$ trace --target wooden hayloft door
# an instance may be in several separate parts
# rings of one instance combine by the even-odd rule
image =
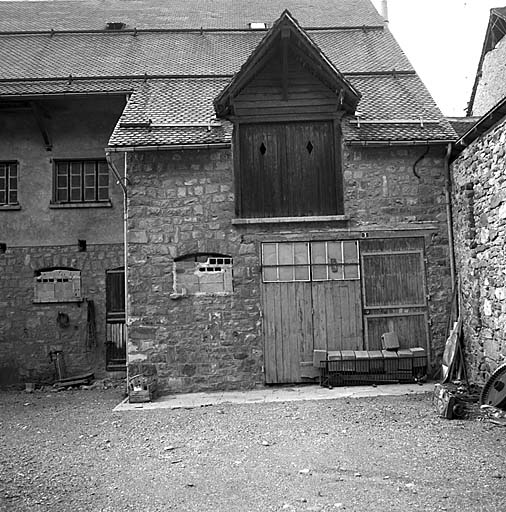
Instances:
[[[360,350],[363,343],[359,261],[358,256],[358,241],[328,241],[322,242],[268,243],[262,244],[262,284],[264,339],[265,343],[264,360],[266,383],[296,383],[315,376],[312,365],[313,349],[342,350]]]
[[[339,188],[341,180],[336,177],[335,147],[333,122],[328,121],[310,122],[269,123],[245,124],[240,126],[240,160],[239,215],[246,217],[283,217],[338,214],[342,208],[341,192]]]

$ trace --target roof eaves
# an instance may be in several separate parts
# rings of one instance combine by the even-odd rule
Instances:
[[[369,139],[371,140],[353,140],[345,141],[345,144],[350,146],[371,147],[380,147],[403,146],[421,146],[436,145],[453,143],[454,139],[413,139],[409,140],[399,139],[381,139],[375,140]]]
[[[456,159],[464,149],[485,133],[506,116],[506,97],[484,115],[465,133],[455,142],[452,154],[452,161]]]

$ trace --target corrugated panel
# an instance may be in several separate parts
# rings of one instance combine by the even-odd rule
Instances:
[[[60,78],[72,75],[76,77],[99,77],[141,75],[231,75],[236,73],[264,36],[266,32],[202,33],[204,34],[183,32],[151,33],[136,34],[128,33],[49,34],[0,36],[0,79]],[[342,73],[412,70],[410,64],[388,30],[376,29],[374,30],[314,31],[309,33],[311,38]]]
[[[258,21],[271,23],[280,16],[284,9],[288,9],[303,27],[340,27],[370,25],[381,25],[383,21],[369,0],[277,0],[189,0],[131,0],[127,1],[113,0],[86,0],[81,1],[27,2],[12,2],[2,3],[0,22],[0,31],[64,30],[104,29],[107,22],[124,22],[129,28],[212,28],[243,29],[248,27],[248,23]]]

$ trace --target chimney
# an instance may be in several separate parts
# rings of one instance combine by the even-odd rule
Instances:
[[[388,17],[388,4],[387,0],[381,0],[381,14],[383,18],[385,23],[387,23],[389,22]]]

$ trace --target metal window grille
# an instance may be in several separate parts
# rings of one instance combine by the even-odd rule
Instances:
[[[288,282],[307,281],[356,280],[360,279],[359,250],[358,241],[351,241],[296,242],[266,243],[262,244],[262,274],[263,282]]]
[[[55,162],[55,203],[86,202],[108,201],[109,197],[109,171],[105,160],[63,160]]]
[[[16,162],[0,162],[0,205],[14,205],[18,204],[18,167]]]

